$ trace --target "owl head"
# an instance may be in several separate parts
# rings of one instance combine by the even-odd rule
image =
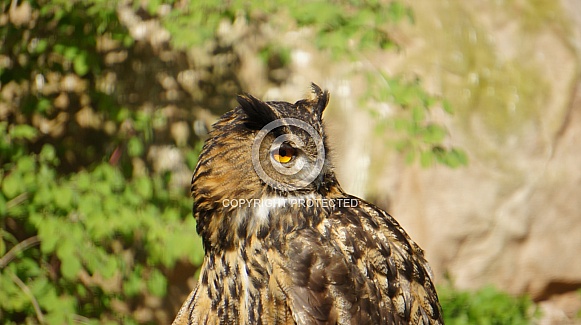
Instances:
[[[279,101],[262,101],[248,94],[238,96],[239,106],[223,115],[214,125],[203,147],[192,181],[192,195],[194,199],[194,215],[198,223],[197,228],[207,250],[231,248],[237,240],[253,234],[262,233],[276,224],[311,223],[306,214],[286,210],[257,207],[251,203],[247,205],[234,205],[227,202],[288,201],[298,198],[318,199],[323,198],[332,199],[344,195],[337,182],[331,167],[322,120],[322,115],[329,101],[329,93],[312,83],[312,97],[292,103]]]
[[[326,150],[322,120],[322,114],[328,102],[329,94],[313,84],[314,99],[300,100],[293,104],[285,102],[263,102],[251,95],[239,96],[238,100],[242,110],[247,116],[247,122],[243,124],[249,129],[255,132],[251,150],[251,159],[253,168],[260,180],[272,190],[281,192],[312,191],[317,189],[320,185],[324,175],[323,170],[326,166]]]
[[[329,101],[329,93],[312,83],[312,98],[300,100],[294,103],[275,101],[265,102],[249,94],[237,96],[239,106],[225,114],[215,123],[203,148],[192,182],[192,195],[206,195],[237,198],[259,198],[268,193],[280,195],[298,194],[324,190],[326,178],[332,176],[322,119],[322,115]]]

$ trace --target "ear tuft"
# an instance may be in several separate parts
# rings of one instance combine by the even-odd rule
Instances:
[[[311,87],[313,92],[316,97],[315,99],[316,103],[315,107],[320,119],[322,116],[323,112],[327,106],[330,98],[329,92],[326,90],[323,91],[319,86],[314,83],[311,83]]]
[[[262,129],[264,126],[278,118],[276,111],[270,106],[266,103],[260,100],[249,94],[242,95],[238,95],[237,100],[241,107],[248,117],[247,121],[245,124],[245,126],[251,129],[258,130]]]

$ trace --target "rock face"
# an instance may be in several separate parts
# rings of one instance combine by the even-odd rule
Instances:
[[[415,15],[415,23],[402,29],[398,35],[406,52],[397,55],[385,54],[370,58],[372,65],[391,74],[419,74],[433,93],[442,94],[451,101],[457,113],[450,117],[442,117],[449,129],[451,142],[468,153],[470,160],[468,167],[456,169],[438,166],[427,168],[404,164],[402,157],[393,154],[370,129],[371,117],[357,108],[353,96],[362,87],[358,80],[346,77],[345,69],[321,69],[319,63],[314,71],[300,67],[301,77],[286,86],[295,90],[308,80],[316,80],[330,89],[334,96],[331,104],[338,113],[329,112],[328,120],[336,148],[342,159],[335,159],[341,181],[347,191],[369,198],[386,208],[396,217],[425,250],[440,282],[446,273],[457,287],[471,289],[491,284],[514,294],[528,293],[537,301],[581,288],[581,108],[580,48],[581,32],[581,7],[574,1],[531,3],[526,1],[502,2],[476,1],[465,4],[461,1],[439,1],[424,0],[411,2]]]
[[[398,174],[392,169],[384,171],[381,182],[397,184],[386,190],[394,203],[391,210],[421,243],[438,275],[448,273],[458,287],[475,288],[490,283],[513,293],[530,293],[534,299],[542,299],[581,287],[581,259],[577,257],[581,248],[581,152],[579,148],[581,136],[581,85],[579,75],[579,21],[567,13],[579,13],[580,9],[569,11],[555,3],[547,8],[541,8],[522,2],[513,5],[485,6],[465,6],[461,4],[422,1],[414,3],[417,21],[408,54],[410,58],[402,69],[413,69],[424,76],[435,91],[440,91],[454,103],[457,113],[449,123],[452,140],[467,151],[470,157],[469,167],[453,170],[441,168],[422,169],[401,165]],[[437,36],[426,37],[425,29],[432,29]],[[524,16],[515,16],[517,12],[526,12]]]

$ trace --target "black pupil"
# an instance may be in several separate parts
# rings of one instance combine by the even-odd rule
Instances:
[[[280,148],[279,151],[279,155],[282,156],[286,157],[287,155],[287,150],[284,148]]]

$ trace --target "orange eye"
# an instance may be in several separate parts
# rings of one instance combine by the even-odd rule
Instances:
[[[272,152],[273,157],[276,161],[280,163],[285,164],[291,161],[293,157],[295,157],[296,153],[296,149],[289,145],[290,144],[283,143],[280,147]]]

